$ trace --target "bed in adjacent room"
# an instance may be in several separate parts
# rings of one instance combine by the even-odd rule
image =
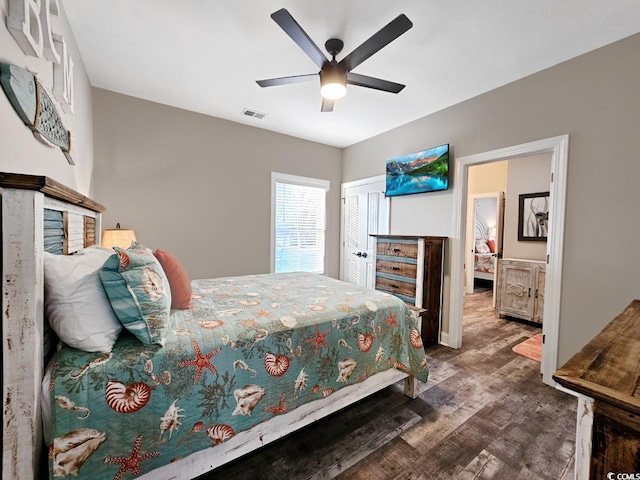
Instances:
[[[496,252],[496,240],[488,234],[488,229],[484,223],[477,220],[475,224],[474,241],[474,278],[493,281],[495,272],[497,255]]]
[[[6,287],[3,302],[3,477],[18,479],[37,477],[42,438],[48,442],[48,468],[52,478],[78,477],[96,480],[128,477],[163,478],[193,478],[405,378],[405,394],[417,396],[416,378],[426,382],[427,366],[418,325],[403,302],[390,295],[358,287],[315,274],[270,274],[191,281],[187,305],[169,309],[174,283],[152,251],[139,244],[112,252],[91,245],[100,242],[100,205],[45,177],[0,174],[2,193],[3,281]],[[89,310],[106,301],[116,313],[116,321],[107,313],[78,314],[81,301]],[[44,317],[44,311],[64,342],[57,349]],[[105,319],[87,324],[86,317]]]

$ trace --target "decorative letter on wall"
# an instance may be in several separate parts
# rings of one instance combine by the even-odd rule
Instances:
[[[67,51],[66,44],[63,36],[56,32],[60,27],[58,19],[60,14],[59,0],[44,0],[44,5],[42,0],[9,0],[9,12],[6,25],[16,41],[26,55],[40,57],[44,54],[45,58],[53,63],[53,92],[63,111],[67,113],[74,113],[74,85],[73,81],[74,65],[73,59]]]
[[[53,26],[52,24],[53,18],[58,18],[60,9],[59,8],[58,0],[45,0],[45,8],[41,9],[41,24],[45,25],[44,40],[44,52],[45,58],[55,64],[59,64],[61,60],[59,51],[55,49],[57,48],[53,41],[62,37],[53,33]]]
[[[41,0],[10,0],[9,5],[9,12],[7,24],[9,30],[25,54],[38,57],[42,55],[44,46],[42,26],[40,18],[41,6]]]
[[[74,113],[73,97],[74,99],[73,78],[74,64],[71,56],[67,54],[67,48],[64,39],[53,39],[57,49],[62,52],[62,63],[54,63],[54,94],[56,98],[60,103],[63,110],[67,113]]]

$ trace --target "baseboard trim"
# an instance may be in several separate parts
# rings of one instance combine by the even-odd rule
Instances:
[[[439,344],[446,346],[449,346],[449,333],[447,332],[441,332],[440,335],[440,339]]]

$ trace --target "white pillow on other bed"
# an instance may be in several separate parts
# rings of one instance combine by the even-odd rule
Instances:
[[[75,255],[56,255],[45,252],[44,265],[45,289],[45,313],[51,326],[61,340],[69,346],[88,352],[110,352],[123,327],[112,308],[99,276],[99,272],[105,261],[113,254],[113,250],[96,247],[90,247]]]
[[[491,253],[491,251],[485,240],[480,239],[476,239],[475,246],[475,252],[479,254],[482,254]]]

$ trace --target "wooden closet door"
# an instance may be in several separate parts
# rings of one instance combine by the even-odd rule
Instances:
[[[368,184],[344,188],[344,200],[342,260],[342,280],[366,288],[375,288],[375,251],[375,239],[371,234],[385,233],[388,227],[387,201],[384,195],[384,182],[374,182]]]

